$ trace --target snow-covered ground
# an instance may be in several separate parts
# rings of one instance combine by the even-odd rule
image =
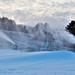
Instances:
[[[0,50],[0,75],[74,75],[75,73],[75,53],[68,51],[63,51],[65,50],[59,51],[53,51],[51,52],[47,51],[41,52],[43,51],[39,52],[31,52],[27,53],[29,52],[25,53],[27,52],[22,52],[14,50]]]

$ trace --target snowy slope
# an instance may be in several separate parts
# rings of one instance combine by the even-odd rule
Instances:
[[[41,51],[44,47],[45,49],[45,46],[46,42],[44,41],[35,40],[34,37],[35,37],[34,34],[29,33],[29,34],[19,32],[11,31],[7,31],[3,30],[5,31],[2,30],[3,34],[2,35],[0,34],[1,35],[0,40],[1,44],[0,42],[0,49],[15,49],[15,43],[17,46],[17,50],[25,51],[29,52],[36,51]],[[69,35],[68,33],[68,36],[65,32],[66,36],[63,34],[63,36],[59,34],[53,34],[53,35],[55,39],[52,40],[52,38],[50,39],[49,37],[49,39],[53,41],[49,42],[49,49],[46,50],[48,51],[57,50],[61,50],[65,49],[73,51],[75,50],[75,38],[74,37]],[[42,39],[42,38],[38,33],[37,37]],[[10,41],[8,41],[8,37],[10,40]],[[10,42],[11,40],[13,42]],[[63,31],[62,33],[64,33]],[[51,35],[49,36],[51,37]],[[3,35],[4,34],[6,35]]]
[[[44,52],[34,52],[26,53],[17,51],[9,50],[0,50],[0,75],[74,75],[75,73],[75,53],[69,51],[65,51],[63,50],[64,51],[60,51],[48,52],[50,51]]]
[[[17,50],[22,50],[25,51],[26,50],[29,51],[27,48],[29,48],[29,47],[31,48],[31,44],[34,44],[32,42],[34,42],[32,41],[31,35],[25,34],[24,33],[16,32],[15,31],[5,31],[5,30],[2,30],[3,34],[5,34],[6,36],[3,36],[0,34],[3,38],[0,38],[0,41],[1,43],[0,43],[0,49],[14,49],[15,48],[15,43],[18,47],[17,47]],[[8,39],[6,39],[6,36],[12,41],[12,42],[8,41]],[[5,38],[4,40],[3,38]],[[13,42],[13,43],[12,43]]]

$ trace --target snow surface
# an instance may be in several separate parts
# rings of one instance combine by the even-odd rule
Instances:
[[[74,75],[75,73],[75,53],[68,51],[63,51],[65,50],[59,51],[53,51],[51,52],[47,51],[41,52],[43,51],[39,52],[31,52],[27,53],[29,52],[25,53],[27,52],[22,52],[14,50],[0,50],[0,75]]]

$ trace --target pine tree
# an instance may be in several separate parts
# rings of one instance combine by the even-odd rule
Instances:
[[[70,24],[69,22],[69,26],[68,24],[66,28],[65,26],[66,30],[67,30],[72,34],[75,36],[75,21],[72,20]]]

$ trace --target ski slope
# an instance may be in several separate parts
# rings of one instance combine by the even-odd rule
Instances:
[[[68,51],[63,51],[65,50],[59,51],[53,51],[51,52],[47,51],[41,52],[43,51],[39,52],[31,52],[27,53],[29,52],[25,53],[27,52],[22,52],[14,50],[0,50],[0,75],[74,75],[75,73],[75,53]]]

